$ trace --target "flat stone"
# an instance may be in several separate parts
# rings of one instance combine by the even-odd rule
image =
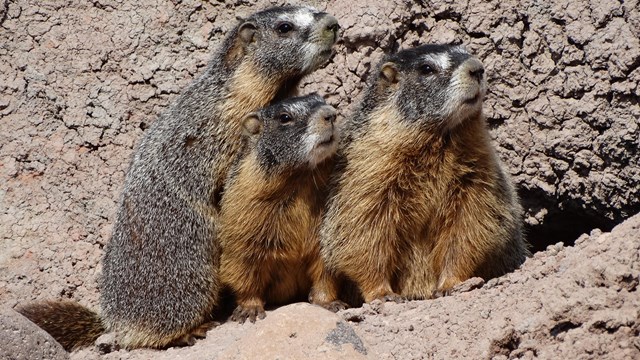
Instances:
[[[69,359],[69,355],[58,342],[54,339],[46,332],[29,320],[17,312],[10,308],[0,308],[0,359],[24,360],[41,359],[57,360],[60,359]]]
[[[257,322],[243,337],[222,352],[218,359],[363,359],[374,358],[367,350],[367,346],[348,323],[344,321],[337,315],[320,307],[305,303],[298,303],[282,307],[268,314],[266,318]]]

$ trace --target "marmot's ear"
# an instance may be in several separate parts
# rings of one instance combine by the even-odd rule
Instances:
[[[380,72],[381,78],[385,79],[388,83],[393,84],[397,83],[399,80],[398,71],[395,63],[391,62],[387,62],[382,65]]]
[[[247,21],[240,25],[238,29],[238,38],[246,44],[250,43],[254,40],[257,28],[255,24],[253,22]]]
[[[253,22],[248,21],[243,23],[239,26],[234,38],[232,39],[226,54],[224,56],[225,61],[226,65],[231,66],[239,61],[246,53],[245,49],[246,45],[254,41],[256,36],[257,28]]]
[[[259,118],[255,112],[251,113],[244,118],[242,122],[243,130],[243,134],[249,136],[253,136],[260,133],[262,130],[262,123]]]

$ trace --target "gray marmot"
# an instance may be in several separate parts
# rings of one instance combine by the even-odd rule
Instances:
[[[366,303],[376,299],[393,300],[430,298],[473,276],[492,278],[517,268],[529,253],[521,231],[521,207],[511,181],[492,148],[482,111],[482,105],[486,90],[483,64],[461,47],[448,45],[425,45],[412,49],[404,50],[386,58],[379,67],[357,113],[346,123],[337,161],[327,212],[321,231],[321,250],[331,276],[345,276],[358,286]]]
[[[289,99],[248,115],[244,122],[247,143],[230,175],[221,205],[219,238],[223,249],[220,274],[223,283],[234,292],[238,305],[231,318],[242,323],[248,318],[252,322],[263,317],[265,304],[277,305],[307,298],[313,285],[322,281],[323,265],[320,257],[318,235],[328,191],[328,181],[333,165],[332,157],[337,149],[338,131],[334,125],[336,113],[334,108],[326,104],[320,96],[314,94],[303,97]]]
[[[134,155],[127,174],[111,240],[107,245],[103,262],[100,317],[73,302],[55,302],[37,303],[21,307],[19,311],[49,332],[68,350],[90,344],[105,330],[116,332],[119,343],[127,348],[149,347],[158,348],[192,343],[195,336],[202,336],[206,331],[213,311],[219,304],[221,286],[219,270],[221,248],[216,237],[220,203],[227,175],[237,154],[241,149],[242,121],[246,115],[278,99],[293,93],[302,77],[322,66],[329,60],[339,27],[336,18],[308,7],[277,7],[258,12],[243,21],[230,32],[202,75],[181,94],[171,108],[158,118],[146,132]],[[69,316],[62,320],[56,313],[64,313]]]

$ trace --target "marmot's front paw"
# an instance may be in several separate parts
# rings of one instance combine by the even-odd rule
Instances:
[[[450,277],[441,281],[441,285],[432,293],[432,298],[438,298],[447,296],[451,295],[453,287],[462,283],[461,279],[457,277]]]
[[[390,289],[378,289],[378,291],[370,292],[364,296],[365,303],[370,303],[377,300],[381,302],[390,302],[403,303],[407,301],[407,298],[398,294],[394,292]]]
[[[327,303],[316,303],[314,304],[322,307],[334,313],[349,308],[348,304],[344,302],[339,300],[335,300]]]
[[[231,316],[231,320],[236,321],[243,325],[248,318],[251,323],[255,323],[256,319],[265,319],[266,315],[264,308],[260,305],[250,305],[248,306],[238,305]]]
[[[395,293],[391,293],[384,296],[377,298],[383,302],[390,302],[403,303],[407,302],[407,298]]]
[[[435,299],[448,296],[450,295],[450,289],[444,290],[445,289],[441,289],[439,290],[433,291],[432,295],[431,296],[432,299]]]

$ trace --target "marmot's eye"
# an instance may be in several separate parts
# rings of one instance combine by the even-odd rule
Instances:
[[[285,113],[281,114],[280,113],[279,119],[281,124],[285,124],[289,123],[293,120],[292,118],[289,114]]]
[[[281,22],[277,27],[277,31],[282,34],[288,33],[289,32],[293,30],[293,24],[289,22]]]
[[[431,65],[427,64],[424,64],[420,66],[420,70],[422,74],[427,75],[435,73],[436,71]]]

